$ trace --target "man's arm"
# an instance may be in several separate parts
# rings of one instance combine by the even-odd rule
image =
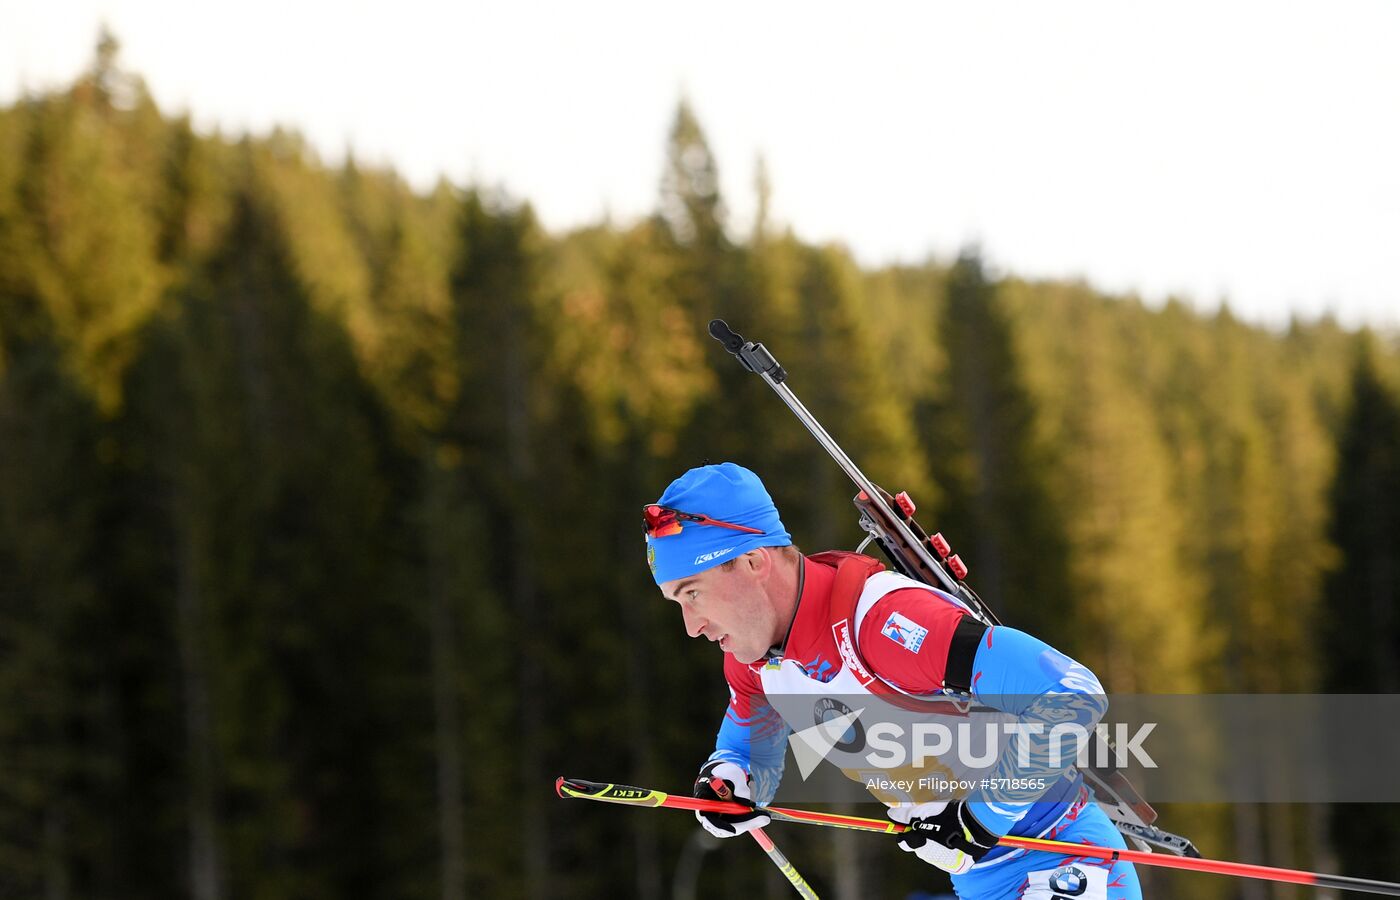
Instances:
[[[1087,737],[1107,710],[1107,699],[1097,677],[1084,666],[1029,634],[1002,625],[989,628],[981,640],[973,666],[972,695],[978,702],[1014,715],[1025,728],[1016,733],[991,774],[1003,787],[977,793],[968,802],[976,818],[990,830],[1004,835],[1030,810],[1036,798],[1073,766],[1079,743],[1072,739],[1057,740],[1056,732],[1075,731]],[[1042,783],[1042,788],[1006,787],[1007,779]]]
[[[757,673],[749,666],[740,663],[727,653],[724,658],[724,670],[730,693],[730,700],[718,733],[714,752],[708,757],[707,762],[723,761],[737,764],[752,777],[753,800],[760,806],[771,802],[782,776],[786,740],[789,730],[776,710],[766,700]]]
[[[987,629],[980,636],[969,668],[966,657],[971,648],[965,644],[955,652],[954,668],[961,667],[962,672],[950,672],[949,650],[956,633],[965,642],[971,620],[959,629],[965,614],[962,609],[924,589],[913,588],[891,592],[874,605],[864,619],[859,635],[861,651],[877,676],[910,693],[931,693],[956,684],[959,677],[968,681],[975,701],[1013,715],[1028,728],[1018,731],[988,777],[997,785],[1020,782],[1041,787],[976,791],[966,803],[980,824],[999,835],[1008,833],[1045,789],[1057,782],[1074,761],[1071,740],[1062,741],[1067,751],[1051,758],[1051,732],[1057,726],[1075,725],[1090,733],[1106,710],[1106,699],[1097,678],[1085,667],[1029,634],[1002,625]]]

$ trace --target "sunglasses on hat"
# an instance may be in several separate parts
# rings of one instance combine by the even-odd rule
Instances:
[[[650,504],[643,507],[645,531],[648,537],[658,538],[681,533],[685,523],[716,526],[754,534],[764,534],[763,530],[724,521],[702,514],[686,512],[657,504]]]

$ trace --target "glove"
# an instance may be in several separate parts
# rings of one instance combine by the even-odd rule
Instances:
[[[695,783],[693,797],[715,800],[721,799],[710,784],[710,777],[717,777],[723,780],[732,795],[730,800],[754,807],[750,786],[751,778],[739,765],[731,762],[713,761],[703,767]],[[696,811],[696,818],[706,831],[719,838],[729,838],[770,824],[771,818],[768,814],[756,811],[744,814],[726,814]]]
[[[901,849],[914,853],[924,861],[954,875],[965,874],[996,845],[999,837],[980,824],[962,800],[900,805],[889,810],[890,818],[908,825],[909,829],[899,834],[897,840]]]

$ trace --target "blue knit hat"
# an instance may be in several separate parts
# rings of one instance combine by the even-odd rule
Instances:
[[[748,533],[718,526],[683,521],[680,533],[660,537],[646,536],[648,561],[657,585],[697,574],[758,547],[792,545],[792,539],[784,527],[772,499],[756,474],[736,464],[727,462],[691,469],[670,484],[657,503],[685,512],[705,515],[731,523],[760,529],[762,533]]]

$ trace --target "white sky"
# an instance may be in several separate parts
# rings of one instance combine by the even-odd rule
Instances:
[[[1278,324],[1294,309],[1311,316],[1332,310],[1346,323],[1400,324],[1400,2],[1064,2],[1058,3],[810,2],[478,2],[270,0],[0,0],[0,101],[69,82],[90,58],[100,20],[110,23],[123,46],[123,64],[143,75],[164,110],[189,110],[204,128],[264,132],[277,123],[297,128],[335,162],[349,145],[365,161],[391,164],[422,188],[445,176],[496,184],[529,201],[553,231],[611,215],[622,222],[654,208],[667,130],[682,92],[692,100],[717,156],[732,224],[742,232],[753,219],[755,158],[765,156],[773,183],[773,216],[806,239],[843,241],[867,264],[950,256],[974,239],[1001,270],[1031,276],[1083,276],[1101,289],[1138,292],[1155,301],[1175,292],[1210,310],[1224,297],[1246,319]]]

